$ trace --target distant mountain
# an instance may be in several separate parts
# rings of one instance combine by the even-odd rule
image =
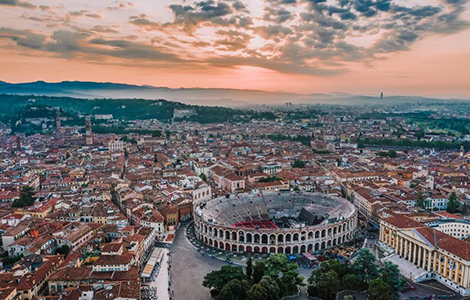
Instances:
[[[216,106],[226,106],[230,107],[263,104],[283,104],[287,102],[299,103],[352,104],[380,103],[380,97],[373,97],[340,93],[322,94],[318,93],[312,94],[300,94],[280,92],[271,92],[256,90],[190,88],[184,88],[174,89],[166,87],[157,87],[146,85],[134,85],[104,82],[93,82],[67,81],[52,83],[40,81],[25,83],[9,83],[0,81],[0,94],[35,95],[58,96],[64,96],[82,98],[132,98],[155,99],[163,99],[195,105]],[[441,100],[428,98],[409,96],[392,96],[384,98],[386,102],[401,103],[425,100]]]

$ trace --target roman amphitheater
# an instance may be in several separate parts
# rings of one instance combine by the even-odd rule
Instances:
[[[353,239],[357,224],[357,212],[355,206],[345,199],[328,195],[316,193],[303,193],[287,192],[281,193],[265,192],[261,193],[240,194],[228,197],[220,197],[198,205],[194,211],[195,233],[197,238],[205,244],[211,247],[234,252],[261,253],[303,253],[330,248],[344,243]]]

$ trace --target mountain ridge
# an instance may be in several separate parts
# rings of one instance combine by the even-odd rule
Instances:
[[[71,81],[49,82],[40,80],[32,82],[14,83],[0,81],[0,94],[31,95],[62,96],[82,98],[122,98],[164,99],[195,105],[236,107],[267,104],[276,105],[281,105],[287,102],[311,104],[367,104],[382,103],[379,97],[349,94],[340,92],[303,94],[286,92],[276,92],[248,89],[185,87],[178,88],[160,87],[149,85],[137,85],[122,83],[86,81]],[[443,99],[432,97],[410,96],[386,96],[383,101],[387,103],[394,102],[401,103],[419,101],[441,101],[456,100],[460,101],[469,99]]]

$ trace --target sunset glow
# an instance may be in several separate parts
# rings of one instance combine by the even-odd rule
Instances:
[[[253,89],[302,93],[346,92],[365,94],[376,94],[380,91],[390,94],[404,94],[429,96],[470,95],[470,29],[470,4],[465,0],[269,0],[242,0],[172,1],[166,0],[116,1],[0,0],[0,80],[11,82],[76,80],[89,81],[104,81],[157,86]]]

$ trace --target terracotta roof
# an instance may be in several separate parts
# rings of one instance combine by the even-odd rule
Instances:
[[[386,218],[382,220],[398,228],[417,228],[426,226],[412,219],[405,216],[401,216],[395,215],[394,216]]]
[[[416,229],[422,236],[432,244],[451,253],[464,259],[470,262],[470,243],[466,241],[455,238],[440,231],[431,228],[426,226],[421,228]]]

